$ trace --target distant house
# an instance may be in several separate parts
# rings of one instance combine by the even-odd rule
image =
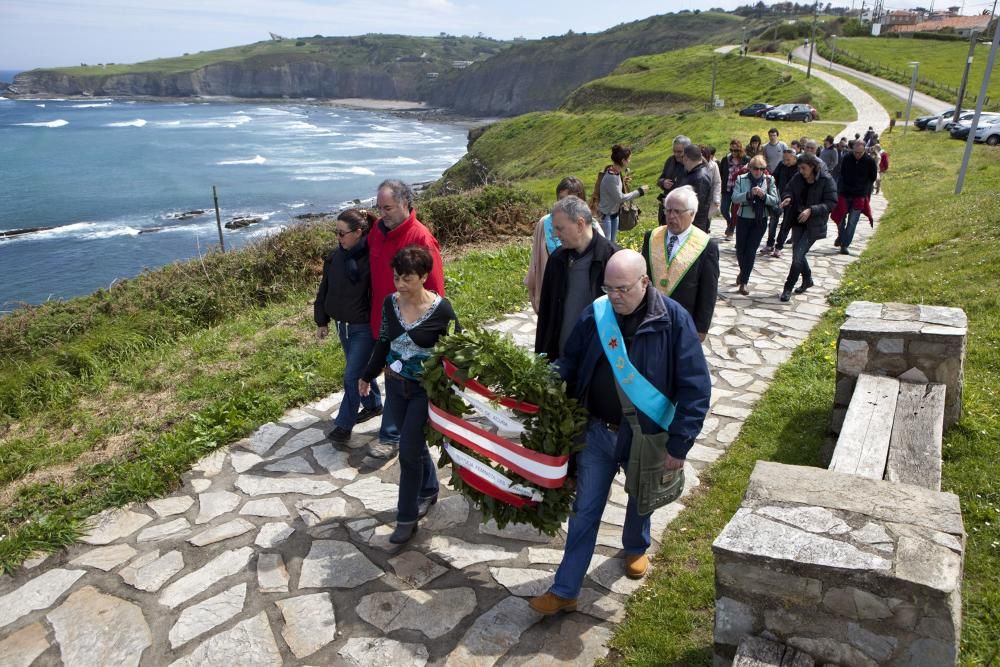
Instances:
[[[896,25],[891,27],[889,31],[900,33],[927,32],[935,32],[947,29],[951,29],[957,34],[964,37],[968,37],[971,31],[985,32],[990,24],[992,17],[988,15],[962,16],[941,16],[943,17],[907,25]]]
[[[452,68],[462,69],[466,68],[472,64],[473,64],[473,61],[461,61],[457,60],[452,62]]]
[[[891,31],[892,26],[914,25],[922,20],[922,14],[914,11],[904,10],[894,10],[883,14],[882,21],[883,26]]]

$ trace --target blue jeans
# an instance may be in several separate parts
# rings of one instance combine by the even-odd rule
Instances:
[[[767,229],[767,220],[757,221],[751,218],[739,217],[736,226],[736,244],[735,248],[739,267],[738,281],[745,286],[749,281],[750,275],[753,269],[760,242]]]
[[[803,285],[812,282],[811,271],[806,256],[814,241],[809,236],[804,225],[792,225],[792,238],[791,242],[793,255],[789,273],[786,279],[784,287],[785,291],[792,291],[801,274]]]
[[[627,466],[631,446],[618,446],[618,434],[609,431],[603,423],[593,420],[588,423],[585,448],[576,455],[577,466],[576,497],[569,525],[564,554],[550,591],[559,597],[574,599],[578,597],[595,548],[598,531],[613,479],[619,469]],[[637,511],[635,499],[629,497],[622,539],[625,552],[632,555],[644,554],[650,545],[650,515],[640,516]]]
[[[383,416],[391,416],[392,422],[399,426],[399,461],[400,473],[397,509],[397,523],[411,523],[417,520],[418,500],[437,496],[439,488],[436,466],[430,454],[426,441],[424,428],[428,420],[428,397],[420,382],[402,379],[390,374],[386,379],[386,399]]]
[[[858,222],[862,213],[861,209],[851,209],[848,213],[844,222],[838,226],[840,246],[845,249],[848,248],[853,240]]]
[[[731,221],[732,191],[723,191],[721,194],[721,212],[727,224],[727,233],[730,231]]]
[[[605,214],[602,216],[601,225],[606,238],[610,241],[615,241],[619,227],[619,218],[618,214],[610,215]]]
[[[383,400],[376,380],[371,383],[371,392],[363,399],[358,392],[358,381],[370,358],[374,346],[369,323],[353,324],[342,322],[336,322],[337,332],[345,357],[344,382],[344,398],[334,422],[336,427],[351,431],[355,425],[359,408],[362,404],[366,410],[380,408]]]

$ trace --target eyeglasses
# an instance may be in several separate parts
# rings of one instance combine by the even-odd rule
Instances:
[[[641,281],[644,276],[639,276],[639,278],[630,285],[623,287],[604,285],[600,286],[603,292],[610,295],[615,294],[622,295],[627,293],[631,290]]]
[[[683,209],[667,208],[664,212],[668,215],[680,215],[684,213],[693,211],[695,209]]]
[[[359,229],[355,229],[357,230],[351,230],[344,232],[346,231],[336,230],[335,232],[337,237],[339,238],[343,238],[350,234],[361,230]]]
[[[765,168],[761,167],[754,167],[753,166],[749,167],[750,172],[751,171],[764,171]]]

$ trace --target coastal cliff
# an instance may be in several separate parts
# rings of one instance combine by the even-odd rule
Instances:
[[[71,95],[172,97],[221,96],[250,98],[365,98],[421,101],[470,116],[510,116],[558,107],[579,85],[608,74],[627,58],[663,52],[706,42],[726,42],[736,38],[743,21],[734,15],[714,12],[686,12],[651,17],[593,34],[568,33],[559,37],[503,42],[482,37],[370,35],[355,37],[320,37],[266,42],[132,65],[105,64],[29,71],[16,76],[13,86],[16,95]]]

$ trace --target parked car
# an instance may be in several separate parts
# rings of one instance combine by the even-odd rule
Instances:
[[[955,139],[966,140],[971,130],[972,118],[970,118],[952,126],[949,131],[951,137]],[[1000,123],[1000,114],[990,113],[981,114],[977,128],[977,137],[980,133],[979,130],[985,127]],[[983,141],[986,139],[977,139]],[[989,136],[989,133],[984,136]]]
[[[977,128],[974,140],[976,142],[984,142],[991,146],[995,146],[1000,145],[1000,118],[984,124],[982,122]]]
[[[768,120],[784,120],[810,122],[817,119],[818,115],[814,107],[808,104],[783,104],[772,108],[765,113],[764,117]]]
[[[930,130],[936,130],[939,122],[944,121],[943,129],[951,131],[950,130],[956,123],[952,120],[953,116],[951,115],[946,115],[942,117],[936,117],[928,122],[925,129]],[[975,111],[967,111],[960,114],[958,123],[969,120],[975,115]]]
[[[928,123],[935,121],[942,116],[952,116],[954,113],[954,108],[950,108],[937,113],[939,114],[921,116],[914,120],[914,127],[918,130],[935,129],[932,127],[928,127]],[[968,110],[963,110],[963,114]]]
[[[754,103],[738,111],[740,116],[746,116],[755,117],[762,116],[774,106],[766,103]]]

